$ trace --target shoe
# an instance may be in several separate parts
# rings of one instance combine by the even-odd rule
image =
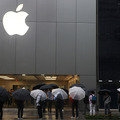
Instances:
[[[42,118],[39,118],[39,120],[42,120]]]
[[[76,118],[72,116],[71,119],[72,119]]]
[[[20,120],[20,118],[17,119]]]
[[[76,119],[79,119],[79,117],[76,117]]]
[[[23,118],[20,119],[23,120]]]

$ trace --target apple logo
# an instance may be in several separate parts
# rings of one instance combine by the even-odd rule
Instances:
[[[6,32],[10,35],[15,35],[15,34],[23,36],[21,35],[23,35],[28,31],[29,27],[29,26],[26,25],[25,20],[26,18],[29,14],[23,11],[19,11],[23,8],[23,4],[21,4],[16,8],[16,12],[12,11],[10,11],[6,13],[5,14],[3,17],[3,25]]]

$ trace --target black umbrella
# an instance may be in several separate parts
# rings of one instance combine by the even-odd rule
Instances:
[[[100,90],[99,90],[98,94],[103,95],[107,92],[109,95],[111,92],[111,90],[106,89],[102,89]]]
[[[19,100],[28,100],[30,97],[30,91],[29,91],[26,89],[21,89],[21,88],[17,90],[12,93],[12,97],[13,95],[14,99]]]
[[[33,90],[38,89],[42,86],[46,84],[43,83],[40,83],[36,85],[33,87]]]
[[[90,92],[97,90],[95,89],[90,89],[86,90],[86,95],[88,96],[92,93]]]
[[[3,102],[7,101],[8,100],[10,96],[8,92],[5,88],[1,87],[0,88],[0,101]]]
[[[60,88],[55,84],[47,84],[54,89],[56,88]]]
[[[80,84],[74,84],[70,86],[70,88],[75,87],[73,86],[80,87],[85,90],[86,90],[85,86],[84,85],[79,83]]]
[[[68,95],[68,90],[64,88],[61,88],[67,93]]]
[[[48,85],[44,85],[40,87],[41,90],[50,89],[52,89],[52,86]]]

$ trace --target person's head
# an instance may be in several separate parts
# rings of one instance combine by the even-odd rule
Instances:
[[[93,91],[91,91],[91,94],[95,94],[95,92]]]
[[[108,95],[110,94],[107,92],[105,92],[106,97]]]

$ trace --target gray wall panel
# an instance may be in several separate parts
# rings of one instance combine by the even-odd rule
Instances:
[[[22,36],[17,36],[16,45],[16,73],[19,74],[17,73],[21,74],[23,73],[30,74],[34,74],[35,72],[35,51],[36,35],[36,23],[33,22],[29,23],[31,22],[27,23],[29,25],[30,29],[28,31],[26,35]]]
[[[95,75],[96,73],[96,25],[94,24],[81,24],[83,23],[77,25],[77,73],[79,73],[83,75]]]
[[[0,20],[2,20],[5,13],[9,11],[16,11],[16,4],[17,4],[16,0],[0,0]]]
[[[55,22],[56,20],[56,8],[57,10],[56,5],[56,0],[37,0],[37,21],[44,21]]]
[[[57,0],[57,21],[60,22],[76,22],[76,0]]]
[[[85,85],[86,88],[92,89],[96,89],[96,76],[88,76],[90,75],[86,76],[82,76],[81,74],[80,79],[80,83]]]
[[[76,27],[75,23],[60,23],[58,24],[57,25],[57,74],[75,74],[75,25]]]
[[[77,0],[77,22],[96,22],[96,0]]]
[[[37,26],[37,46],[36,61],[36,70],[37,74],[55,74],[55,53],[56,37],[56,24],[54,23],[38,23]]]
[[[13,35],[12,37],[6,34],[6,32],[5,32],[2,24],[0,21],[0,74],[7,74],[5,73],[10,74],[14,74],[15,72],[15,38]]]
[[[24,5],[22,11],[24,11],[28,13],[29,14],[27,18],[26,17],[26,21],[36,21],[36,0],[18,0],[18,5],[23,4]]]

